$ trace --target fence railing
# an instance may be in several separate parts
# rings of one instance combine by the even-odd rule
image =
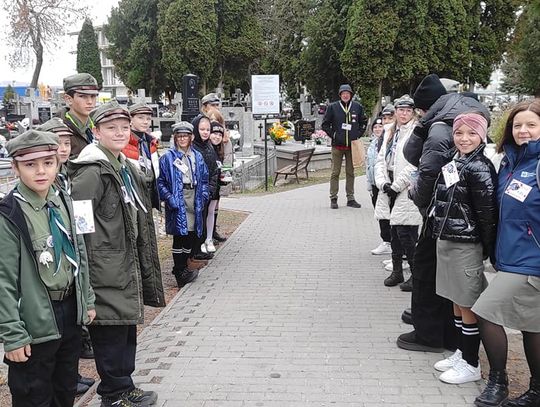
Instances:
[[[265,161],[264,156],[260,156],[260,157],[246,161],[234,169],[233,176],[233,190],[236,192],[242,192],[252,190],[264,185],[265,179]],[[268,151],[268,176],[269,180],[273,177],[277,164],[276,152],[273,149]],[[242,158],[236,158],[236,162],[242,161]]]

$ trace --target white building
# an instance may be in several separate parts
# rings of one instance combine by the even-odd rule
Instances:
[[[104,33],[103,26],[95,26],[94,31],[96,32],[99,51],[100,53],[100,59],[103,82],[101,92],[110,93],[110,97],[128,97],[128,90],[126,87],[115,74],[115,67],[111,59],[107,58],[106,51],[110,44]],[[78,36],[80,32],[72,32],[70,35]],[[76,50],[71,53],[76,54]]]

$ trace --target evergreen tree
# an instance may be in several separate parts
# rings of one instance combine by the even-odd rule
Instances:
[[[505,73],[507,76],[504,83],[504,88],[507,90],[513,89],[520,90],[524,93],[531,94],[536,97],[540,97],[540,5],[530,0],[525,6],[517,24],[515,37],[505,65]]]
[[[202,91],[206,92],[206,83],[212,77],[216,64],[217,16],[215,10],[215,0],[161,0],[159,4],[159,27],[158,32],[162,54],[162,60],[167,76],[177,87],[181,86],[182,77],[189,73],[196,74],[201,79]]]
[[[175,88],[167,81],[162,63],[162,56],[158,38],[158,0],[121,0],[116,8],[111,11],[111,15],[105,28],[105,34],[111,43],[108,50],[108,55],[112,60],[115,66],[117,75],[127,87],[133,90],[144,88],[153,100],[159,100],[162,93],[167,90],[173,93]]]
[[[3,100],[3,105],[7,106],[9,103],[15,99],[15,92],[11,84],[8,84],[5,89],[4,91]]]
[[[249,80],[253,65],[263,52],[265,47],[262,27],[257,15],[258,4],[256,0],[217,0],[216,7],[217,22],[216,67],[216,73],[212,80],[222,87],[226,84],[231,90],[239,86],[245,90],[249,88]]]
[[[269,16],[266,25],[266,32],[267,52],[261,64],[261,73],[274,74],[279,74],[281,83],[290,101],[296,105],[302,87],[301,70],[301,54],[304,47],[304,40],[305,36],[303,28],[305,22],[313,8],[311,0],[300,0],[293,2],[286,0],[274,0],[268,9]]]
[[[373,108],[377,109],[382,93],[383,83],[388,77],[391,65],[397,62],[394,57],[394,45],[396,40],[400,22],[395,0],[355,0],[349,9],[347,30],[344,47],[340,59],[345,76],[348,77],[361,97],[364,105],[368,111]]]
[[[309,17],[305,24],[306,46],[301,55],[301,65],[303,82],[313,97],[319,101],[335,98],[340,84],[347,81],[342,71],[340,55],[344,47],[347,28],[346,24],[349,4],[342,5],[340,1],[321,1],[317,7],[313,15]]]
[[[100,55],[96,35],[91,20],[87,18],[84,22],[78,36],[77,51],[77,57],[76,66],[78,72],[91,74],[97,81],[99,88],[102,88],[103,79],[101,69]]]
[[[477,9],[479,13],[479,24],[472,34],[470,48],[471,46],[471,69],[469,77],[470,87],[478,83],[485,87],[489,84],[491,74],[496,67],[501,61],[503,54],[506,50],[508,43],[510,31],[514,27],[516,20],[517,3],[507,0],[484,0]]]

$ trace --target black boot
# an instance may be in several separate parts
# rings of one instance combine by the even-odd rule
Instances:
[[[403,272],[401,271],[393,271],[390,276],[385,279],[384,281],[384,285],[388,287],[392,287],[397,285],[403,282],[404,281]]]
[[[518,397],[514,399],[509,400],[502,405],[505,407],[540,407],[540,380],[531,377],[529,389],[525,393]]]
[[[488,381],[483,391],[475,400],[474,405],[480,407],[496,407],[501,406],[508,396],[508,381],[506,371],[490,371]]]
[[[339,207],[337,202],[337,198],[332,198],[331,201],[331,208],[334,209],[338,209],[338,207]]]
[[[197,278],[199,273],[198,270],[190,270],[186,268],[184,270],[180,271],[173,271],[173,275],[174,275],[177,282],[178,288],[182,288],[185,285],[193,281]]]
[[[400,286],[401,291],[408,292],[412,292],[412,284],[413,284],[412,280],[412,276],[405,282],[400,284],[399,288]]]
[[[401,316],[402,321],[407,324],[412,325],[413,325],[412,314],[412,312],[411,308],[408,308],[404,310]]]

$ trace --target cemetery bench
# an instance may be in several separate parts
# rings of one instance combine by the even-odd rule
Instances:
[[[294,164],[289,165],[284,167],[280,169],[275,172],[274,181],[273,185],[275,186],[279,175],[285,175],[285,181],[289,175],[295,175],[297,183],[299,183],[298,174],[299,171],[305,171],[307,180],[309,178],[308,173],[308,166],[315,150],[315,148],[311,148],[309,149],[304,149],[294,152],[293,157]]]

